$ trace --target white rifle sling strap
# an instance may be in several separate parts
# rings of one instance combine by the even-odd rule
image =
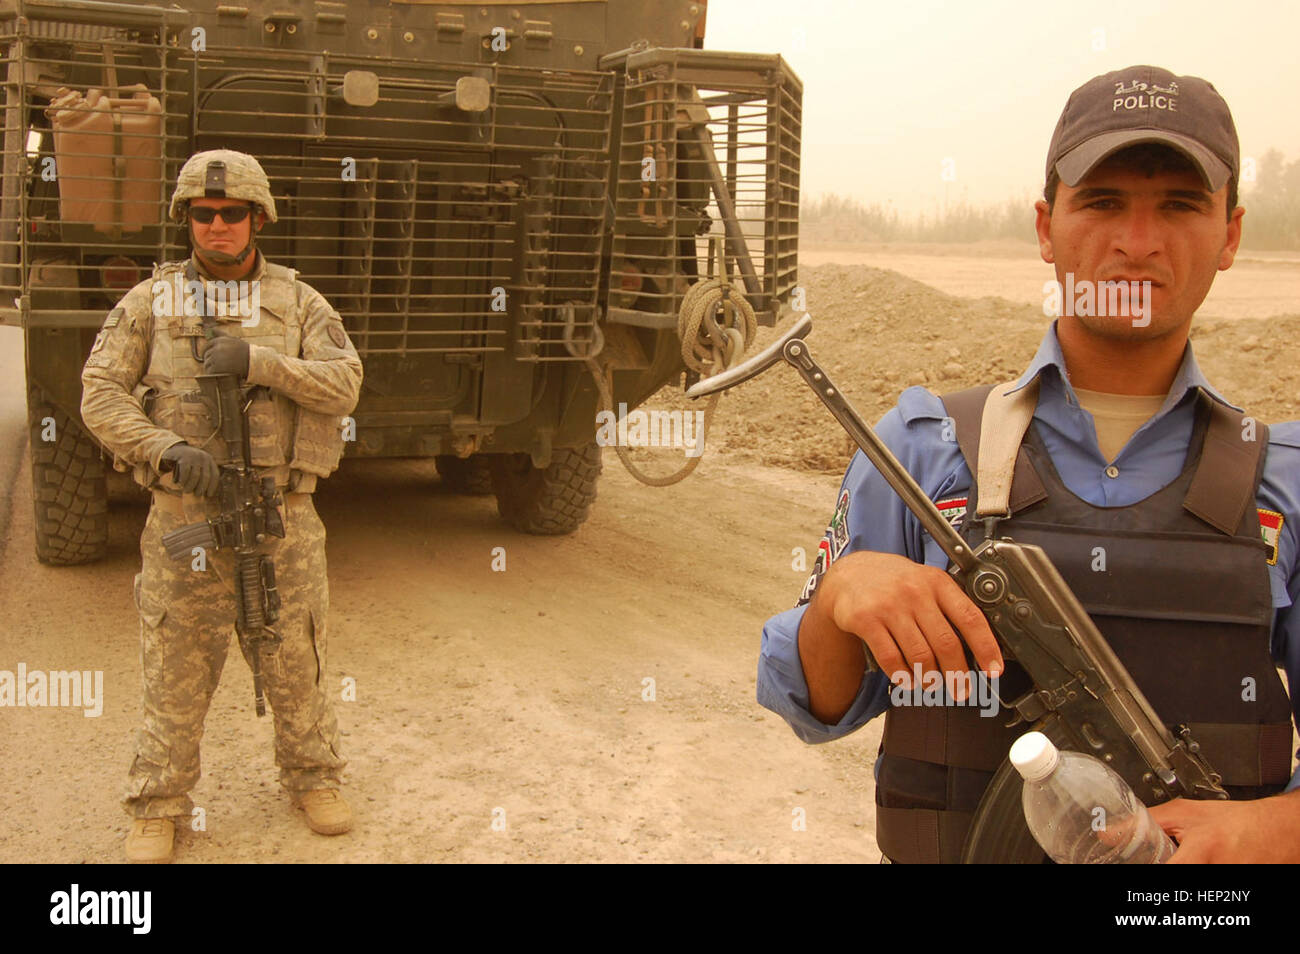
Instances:
[[[978,518],[992,516],[1005,517],[1011,513],[1010,501],[1013,478],[1023,438],[1033,417],[1037,402],[1039,382],[1037,377],[1024,387],[1016,390],[1017,381],[996,385],[989,392],[984,404],[980,432],[977,481],[978,499],[975,513]]]

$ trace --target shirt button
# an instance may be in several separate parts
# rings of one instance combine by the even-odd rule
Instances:
[[[1117,478],[1119,475],[1119,470],[1115,465],[1110,465],[1104,471],[1107,477],[1112,478]]]

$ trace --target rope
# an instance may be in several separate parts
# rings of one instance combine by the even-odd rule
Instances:
[[[682,360],[687,368],[704,378],[741,362],[757,331],[757,321],[752,305],[724,279],[714,278],[693,284],[684,296],[678,320]],[[697,467],[703,455],[692,457],[677,471],[666,475],[650,475],[641,470],[632,459],[627,448],[616,442],[614,446],[619,459],[631,475],[643,484],[660,487],[672,485],[684,479]],[[612,396],[612,367],[601,368],[593,354],[585,358],[598,390],[602,407],[617,419]],[[703,448],[721,394],[714,394],[708,399],[698,440]]]
[[[678,321],[682,360],[688,368],[704,377],[739,363],[741,353],[751,345],[757,332],[757,322],[753,308],[744,297],[722,278],[713,278],[692,285],[684,296]],[[723,311],[721,324],[715,319],[720,305]],[[742,336],[740,341],[725,332],[734,331]],[[738,353],[734,347],[738,342],[741,347]]]

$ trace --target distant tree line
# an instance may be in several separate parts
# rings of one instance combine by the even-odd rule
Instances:
[[[833,194],[825,195],[803,202],[801,210],[801,233],[814,240],[856,242],[969,242],[987,239],[1007,238],[1030,241],[1034,235],[1032,199],[1006,200],[997,204],[978,206],[964,202],[954,203],[935,213],[921,213],[905,217],[896,210],[878,203],[865,204],[855,199]]]
[[[801,231],[807,240],[837,242],[947,242],[960,243],[994,239],[1034,240],[1032,203],[1038,195],[983,205],[957,201],[936,212],[904,216],[891,207],[832,194],[804,199],[801,210]],[[1254,183],[1242,183],[1239,203],[1246,208],[1243,245],[1259,250],[1300,250],[1300,159],[1287,163],[1281,153],[1274,149],[1265,153],[1257,162]]]
[[[1289,163],[1277,149],[1270,149],[1258,161],[1254,186],[1244,185],[1239,203],[1247,210],[1243,225],[1243,244],[1253,248],[1269,250],[1287,250],[1300,249],[1300,158]]]

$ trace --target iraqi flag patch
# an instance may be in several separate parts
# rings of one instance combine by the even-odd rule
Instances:
[[[968,496],[960,496],[937,501],[936,506],[944,518],[954,529],[958,529],[967,511]]]
[[[1261,539],[1270,549],[1268,565],[1276,565],[1278,557],[1278,544],[1284,520],[1283,514],[1274,511],[1257,508],[1260,523]]]

